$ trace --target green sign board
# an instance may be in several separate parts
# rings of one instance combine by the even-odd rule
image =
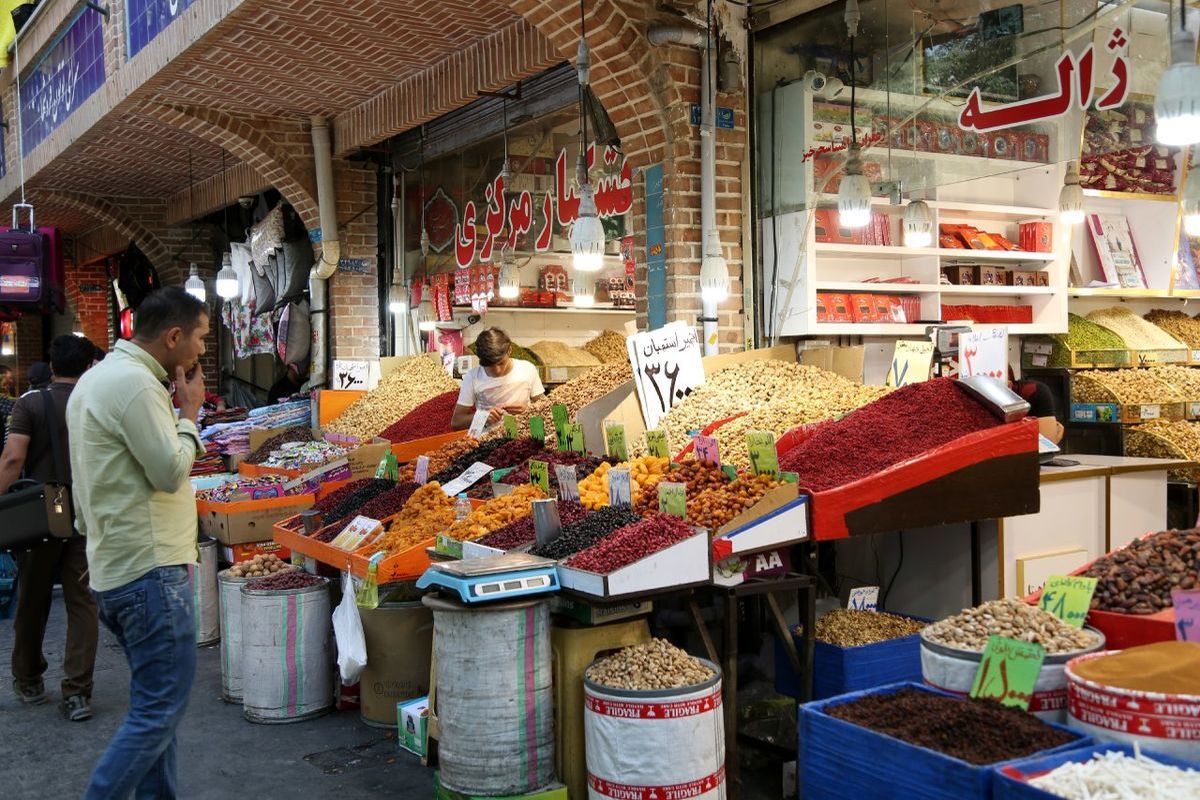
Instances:
[[[1001,704],[1028,710],[1041,667],[1045,657],[1045,650],[1040,644],[992,635],[982,655],[982,659],[969,694],[973,698],[996,700]]]
[[[659,458],[669,458],[669,446],[666,432],[660,429],[646,431],[645,437],[649,454]]]
[[[774,435],[768,431],[752,431],[747,434],[747,445],[753,474],[765,474],[774,477],[780,473],[777,456]]]
[[[658,506],[660,511],[681,518],[686,518],[686,484],[673,482],[658,482]]]
[[[528,463],[530,477],[529,482],[541,488],[543,492],[549,495],[550,490],[549,473],[549,467],[548,462],[531,459]]]
[[[1052,614],[1073,627],[1081,628],[1087,616],[1098,581],[1096,577],[1085,577],[1056,575],[1048,578],[1043,589],[1039,604],[1041,609]]]
[[[608,455],[620,461],[624,461],[628,460],[628,452],[626,443],[625,430],[623,425],[619,423],[608,423],[605,427],[605,432],[606,446]]]
[[[503,424],[506,436],[509,439],[513,439],[517,438],[518,432],[518,427],[516,417],[510,414],[505,414],[503,417]]]

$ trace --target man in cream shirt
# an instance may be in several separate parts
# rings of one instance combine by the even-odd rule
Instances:
[[[84,797],[88,799],[137,797],[176,798],[176,731],[186,708],[196,668],[191,566],[197,561],[197,514],[189,477],[194,460],[203,451],[195,421],[204,396],[204,381],[198,364],[210,326],[207,306],[176,286],[149,294],[136,311],[133,340],[118,342],[111,354],[81,377],[69,401],[67,416],[77,529],[86,536],[91,586],[103,621],[123,646],[131,672],[130,710],[95,768]],[[177,421],[168,387],[173,378],[180,411]]]

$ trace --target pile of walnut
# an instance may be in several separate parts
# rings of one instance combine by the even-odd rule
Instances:
[[[586,678],[594,683],[612,688],[635,690],[656,690],[686,687],[704,683],[713,677],[715,672],[699,660],[663,639],[656,638],[645,643],[628,647],[593,663],[586,672]]]
[[[281,572],[286,572],[298,569],[299,568],[286,562],[272,554],[261,554],[248,561],[237,564],[229,568],[225,574],[233,578],[255,578],[268,576]]]

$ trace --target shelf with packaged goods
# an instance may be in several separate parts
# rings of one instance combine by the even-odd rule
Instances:
[[[1045,219],[1055,221],[1058,215],[1057,209],[982,203],[961,202],[950,200],[924,200],[928,206],[943,215],[956,218],[965,217],[977,217],[990,220],[1020,221]],[[886,214],[901,215],[906,211],[907,203],[899,205],[892,204],[890,198],[882,196],[873,196],[871,200],[872,208]],[[829,193],[818,194],[818,207],[834,208],[837,204],[837,195]],[[909,201],[920,199],[915,197]]]
[[[580,314],[596,313],[601,314],[620,314],[632,316],[636,315],[636,309],[627,307],[616,307],[605,304],[598,304],[591,307],[579,308],[571,306],[563,307],[545,307],[489,306],[487,313],[544,313],[559,314],[563,313]],[[458,311],[470,310],[471,306],[453,306]]]
[[[854,256],[871,259],[893,260],[900,258],[935,257],[946,259],[973,261],[991,261],[1041,263],[1053,262],[1057,258],[1054,253],[1022,251],[1006,251],[942,248],[920,248],[895,245],[864,245],[817,242],[815,246],[816,255],[843,256]]]
[[[890,337],[901,336],[925,336],[927,327],[934,323],[816,323],[806,335],[815,336],[886,336]],[[976,328],[1006,328],[1011,335],[1044,334],[1058,332],[1052,326],[1035,323],[973,323]]]
[[[1047,295],[1055,294],[1059,290],[1046,286],[987,286],[940,284],[865,282],[818,281],[816,287],[818,291],[894,294],[990,295],[1002,296]]]
[[[1200,291],[1194,290],[1173,290],[1116,288],[1112,287],[1071,287],[1066,290],[1071,298],[1087,298],[1094,297],[1121,300],[1167,300],[1171,299],[1186,300],[1200,298]]]

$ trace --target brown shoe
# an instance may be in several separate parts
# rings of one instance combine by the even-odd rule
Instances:
[[[65,718],[70,721],[77,722],[86,721],[92,717],[92,711],[90,707],[89,699],[82,695],[74,695],[65,698],[60,704],[60,708]]]
[[[22,686],[18,681],[14,680],[12,684],[13,691],[23,704],[28,705],[39,705],[45,703],[47,699],[44,683],[40,681],[35,684]]]

